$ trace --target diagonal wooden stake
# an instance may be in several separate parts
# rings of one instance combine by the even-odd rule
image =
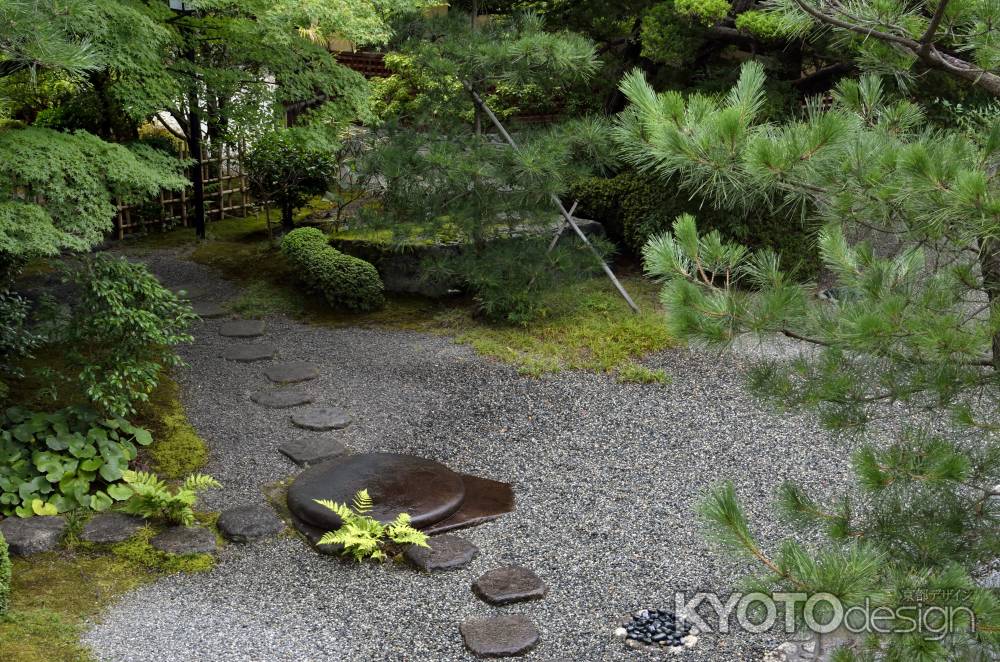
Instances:
[[[550,198],[557,207],[565,222],[569,224],[584,243],[592,252],[599,261],[605,273],[632,310],[638,314],[639,309],[603,258],[576,223],[571,213],[567,211],[558,195],[551,193]],[[463,81],[464,85],[478,108],[489,118],[491,122],[510,146],[516,150],[519,149],[518,145],[489,107],[468,82]]]

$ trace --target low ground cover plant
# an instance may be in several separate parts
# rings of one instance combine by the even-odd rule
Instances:
[[[123,510],[128,513],[138,515],[146,519],[155,519],[170,524],[192,526],[195,521],[194,506],[197,500],[197,493],[207,489],[220,488],[221,484],[210,476],[203,474],[193,474],[187,477],[180,487],[172,488],[154,474],[146,472],[126,471],[123,477],[125,488],[130,492]]]
[[[336,531],[325,533],[317,544],[324,545],[343,545],[342,554],[352,556],[356,561],[361,562],[367,559],[382,560],[388,558],[387,550],[390,544],[428,547],[428,536],[411,526],[409,513],[401,513],[390,524],[383,524],[369,515],[374,505],[367,489],[362,489],[356,493],[351,506],[327,500],[315,500],[321,505],[335,512],[342,521],[342,526]]]

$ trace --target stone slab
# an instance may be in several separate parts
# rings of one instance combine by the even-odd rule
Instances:
[[[201,298],[207,295],[208,290],[205,285],[198,283],[184,283],[171,287],[170,290],[180,298],[190,300]]]
[[[539,642],[540,636],[536,627],[526,616],[519,614],[511,614],[492,617],[466,620],[459,627],[466,647],[477,657],[512,657],[522,655],[536,646]]]
[[[63,516],[37,516],[28,518],[9,517],[0,522],[0,532],[4,537],[9,547],[10,554],[14,556],[26,556],[38,553],[50,551],[57,547],[67,528],[67,522]]]
[[[423,571],[443,571],[459,569],[471,563],[479,554],[479,549],[475,545],[463,538],[453,535],[446,534],[429,538],[429,549],[412,545],[404,551],[404,557],[409,564]]]
[[[233,320],[222,324],[219,330],[220,335],[227,337],[236,337],[245,338],[263,336],[265,329],[265,322],[262,320]]]
[[[194,527],[174,526],[157,535],[150,540],[150,544],[155,548],[161,551],[173,554],[186,554],[209,553],[214,552],[217,546],[215,535],[212,531],[201,527]]]
[[[341,441],[325,436],[306,436],[281,445],[278,450],[292,461],[300,466],[311,466],[347,454],[348,449]]]
[[[492,605],[504,605],[543,598],[547,592],[547,585],[531,570],[521,566],[511,565],[490,570],[473,582],[472,589],[477,596]]]
[[[290,486],[287,497],[288,506],[294,515],[309,524],[327,530],[336,530],[342,523],[335,513],[315,502],[318,498],[349,504],[358,490],[367,489],[375,505],[370,515],[383,523],[392,522],[402,511],[411,515],[413,527],[422,528],[447,517],[458,509],[465,497],[465,487],[460,475],[434,461],[414,456],[388,453],[364,453],[324,462],[303,471]]]
[[[315,365],[302,361],[289,361],[274,364],[265,369],[264,374],[271,381],[276,383],[285,384],[296,383],[315,379],[320,375]]]
[[[257,392],[251,395],[251,400],[257,404],[268,408],[283,409],[299,406],[312,403],[313,397],[299,390],[293,389],[276,389],[274,390]]]
[[[195,313],[200,317],[204,319],[214,319],[224,317],[228,315],[229,311],[219,304],[212,302],[195,302],[192,307]]]
[[[430,535],[466,528],[496,519],[505,514],[514,510],[515,504],[513,489],[510,484],[465,474],[461,475],[465,488],[465,498],[459,509],[448,517],[425,528],[425,532]]]
[[[341,408],[328,405],[317,405],[300,410],[291,415],[291,420],[294,425],[301,428],[314,431],[326,431],[346,428],[352,421],[351,416]]]
[[[266,343],[233,345],[225,349],[223,356],[226,360],[237,362],[248,363],[273,359],[277,353],[277,349],[274,345]]]
[[[226,539],[237,542],[250,542],[257,539],[278,534],[284,529],[284,525],[271,508],[263,505],[245,505],[226,510],[221,513],[217,523],[217,527]]]
[[[123,542],[131,537],[146,524],[141,518],[123,513],[112,512],[95,515],[85,524],[80,535],[80,539],[86,542],[104,544]]]

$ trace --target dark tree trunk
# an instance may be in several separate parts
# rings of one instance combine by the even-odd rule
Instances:
[[[1000,297],[1000,245],[995,238],[980,239],[980,265],[982,273],[983,287],[987,294],[989,300],[992,305],[997,305],[997,301]],[[994,370],[1000,370],[1000,334],[995,334],[992,339],[992,360]]]
[[[282,203],[282,229],[286,232],[291,231],[294,227],[294,209],[292,205],[288,203]]]

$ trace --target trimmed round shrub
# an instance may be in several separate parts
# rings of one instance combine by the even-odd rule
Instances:
[[[296,269],[307,287],[323,295],[331,306],[362,312],[374,310],[384,305],[384,288],[381,278],[373,265],[361,259],[342,253],[329,245],[327,235],[315,228],[300,228],[286,234],[281,244],[281,251]]]
[[[11,565],[8,546],[3,535],[0,533],[0,616],[3,616],[7,611],[9,607],[11,572]]]

